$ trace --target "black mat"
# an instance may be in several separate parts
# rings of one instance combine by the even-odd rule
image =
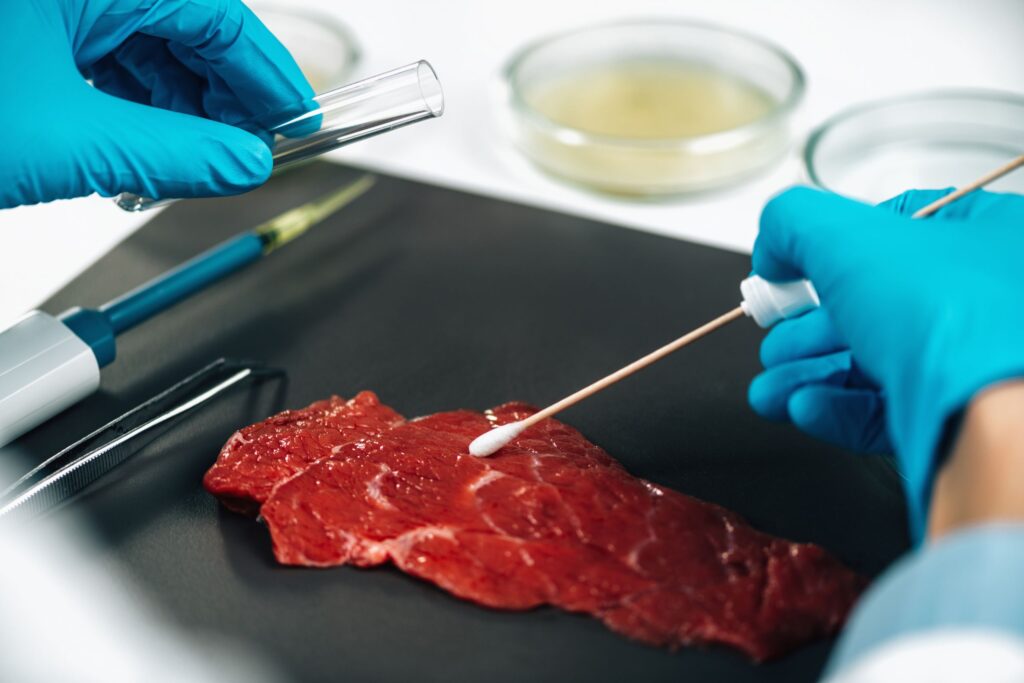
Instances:
[[[514,398],[544,404],[734,306],[750,260],[740,255],[398,179],[383,178],[370,194],[274,256],[122,337],[116,363],[104,371],[103,391],[21,440],[32,453],[49,453],[219,356],[254,358],[286,368],[290,377],[282,402],[289,408],[369,387],[407,416],[463,407],[479,409]],[[140,582],[170,614],[188,626],[232,635],[256,647],[299,680],[417,681],[810,681],[818,676],[832,643],[819,641],[777,662],[759,666],[726,649],[663,651],[626,641],[593,620],[550,609],[508,614],[475,607],[391,569],[294,569],[275,565],[266,532],[253,520],[223,511],[199,483],[229,433],[275,408],[240,392],[219,402],[163,437],[59,514],[86,514],[115,563]],[[823,545],[860,571],[876,575],[906,546],[899,482],[887,465],[820,445],[788,427],[760,421],[745,404],[746,385],[757,369],[759,330],[745,319],[563,415],[637,475],[737,510],[762,530]],[[47,303],[47,311],[100,303],[227,237],[340,184],[356,171],[321,164],[287,174],[246,197],[178,203],[148,224]]]

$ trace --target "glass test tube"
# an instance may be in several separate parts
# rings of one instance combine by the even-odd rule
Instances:
[[[344,145],[422,120],[441,116],[444,108],[443,92],[436,74],[429,63],[423,60],[338,88],[290,106],[286,111],[252,119],[236,125],[254,132],[268,132],[274,136],[273,151],[274,171],[297,164]],[[159,206],[173,200],[157,200],[130,193],[122,193],[115,198],[116,205],[125,210],[135,212]]]

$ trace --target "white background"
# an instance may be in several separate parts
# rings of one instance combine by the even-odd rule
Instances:
[[[772,171],[740,187],[710,196],[656,203],[631,203],[592,196],[539,175],[512,150],[497,124],[497,87],[502,63],[523,43],[552,31],[619,17],[665,15],[717,22],[765,37],[789,50],[805,70],[809,88],[796,124],[798,142],[811,127],[848,105],[870,99],[941,87],[988,87],[1024,93],[1024,0],[857,0],[705,0],[701,2],[678,0],[521,0],[517,2],[398,0],[277,0],[284,5],[313,7],[339,16],[356,34],[365,54],[356,76],[364,76],[422,58],[432,61],[445,87],[447,110],[443,118],[367,141],[334,154],[334,158],[424,180],[601,218],[608,221],[746,252],[752,245],[761,204],[775,191],[802,178],[796,154]],[[0,212],[0,329],[47,297],[141,225],[149,216],[124,214],[108,200],[92,197]]]

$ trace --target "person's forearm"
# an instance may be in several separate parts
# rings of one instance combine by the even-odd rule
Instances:
[[[935,538],[966,526],[998,521],[1024,521],[1024,379],[993,386],[978,394],[968,406],[950,456],[935,478],[928,532],[930,538]]]
[[[833,683],[868,680],[901,680],[910,669],[931,680],[965,680],[955,665],[957,658],[990,656],[966,653],[948,645],[970,643],[1009,647],[1012,658],[1024,640],[1024,584],[1020,579],[1024,566],[1024,379],[994,385],[977,394],[967,407],[947,459],[934,481],[928,528],[929,543],[914,549],[877,578],[856,608],[831,659],[827,680]],[[930,657],[919,658],[923,643]]]

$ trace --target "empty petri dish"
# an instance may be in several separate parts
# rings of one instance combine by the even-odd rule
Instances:
[[[513,137],[526,156],[547,172],[596,190],[622,195],[655,196],[707,190],[732,184],[779,159],[789,144],[789,117],[803,95],[804,79],[800,68],[786,52],[760,39],[718,26],[671,19],[648,19],[593,26],[550,37],[527,46],[511,58],[504,71],[509,102]]]
[[[315,92],[323,92],[344,84],[351,75],[359,59],[360,54],[356,41],[347,27],[331,15],[307,9],[295,9],[279,5],[256,3],[251,7],[260,19],[290,51]]]
[[[1024,97],[1004,92],[969,90],[955,90],[924,93],[865,104],[838,114],[813,131],[804,150],[804,161],[810,181],[821,187],[859,200],[879,202],[912,188],[944,188],[964,185],[1024,153]],[[989,190],[1024,192],[1024,174],[1013,173],[989,185]]]

